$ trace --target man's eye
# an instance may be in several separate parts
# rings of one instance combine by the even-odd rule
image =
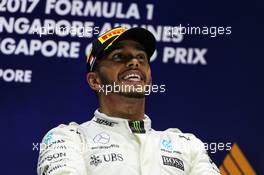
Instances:
[[[137,55],[137,58],[141,61],[146,61],[147,60],[147,56],[144,54],[141,54]]]
[[[121,61],[123,57],[123,55],[118,53],[116,55],[115,53],[112,57],[113,60],[117,61]]]

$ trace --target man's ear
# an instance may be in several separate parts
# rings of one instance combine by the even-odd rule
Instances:
[[[94,72],[88,72],[86,76],[87,81],[92,90],[98,91],[100,88],[100,82],[101,84],[100,79],[98,73]]]

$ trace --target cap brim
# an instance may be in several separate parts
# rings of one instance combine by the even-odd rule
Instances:
[[[127,39],[136,41],[140,43],[144,47],[147,54],[149,58],[150,60],[150,58],[153,54],[156,48],[156,40],[153,34],[147,30],[143,28],[133,28],[126,30],[126,31],[116,38],[115,39],[111,44],[110,48],[120,41],[122,40],[126,40]]]

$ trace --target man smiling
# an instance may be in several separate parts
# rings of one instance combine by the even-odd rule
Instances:
[[[154,54],[156,41],[153,35],[148,31],[142,28],[136,28],[128,29],[119,27],[111,30],[94,40],[91,51],[87,59],[87,81],[91,88],[97,95],[99,102],[99,108],[95,111],[93,119],[80,125],[73,123],[66,125],[61,125],[49,131],[43,140],[45,147],[40,153],[38,165],[38,175],[46,174],[53,175],[65,174],[76,175],[96,175],[105,174],[114,175],[118,174],[133,175],[220,175],[218,169],[208,156],[203,143],[193,135],[180,132],[178,129],[169,129],[165,131],[156,131],[151,128],[151,120],[145,113],[145,94],[152,83],[150,64],[150,57]]]
[[[88,74],[88,82],[93,86],[93,79],[97,74],[98,72],[99,77],[102,81],[102,84],[107,85],[114,85],[114,83],[120,86],[124,86],[124,84],[128,85],[124,90],[122,87],[120,94],[126,96],[131,97],[138,96],[138,93],[133,93],[126,88],[131,87],[149,85],[151,82],[149,63],[148,57],[142,46],[138,42],[129,40],[124,40],[117,43],[117,45],[110,50],[114,50],[102,59],[105,60],[100,63],[100,69],[98,69],[96,73],[92,73]],[[138,97],[144,97],[143,93]],[[97,88],[93,90],[98,90]],[[115,93],[111,95],[116,95]]]

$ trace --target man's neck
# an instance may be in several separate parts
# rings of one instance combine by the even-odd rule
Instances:
[[[100,104],[99,111],[105,114],[110,116],[124,118],[132,120],[140,120],[144,119],[144,118],[145,98],[133,98],[127,97],[117,94],[109,94],[106,96],[107,95],[102,95],[100,98],[99,102]]]

